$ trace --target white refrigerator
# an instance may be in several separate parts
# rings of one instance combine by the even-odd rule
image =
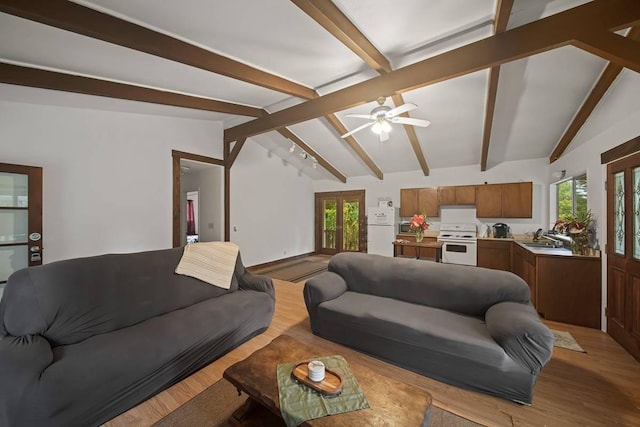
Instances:
[[[367,243],[368,253],[372,254],[376,254],[393,257],[393,241],[395,240],[398,230],[399,218],[399,208],[393,207],[369,207],[367,213]]]

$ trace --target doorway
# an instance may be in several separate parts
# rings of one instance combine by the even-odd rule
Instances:
[[[0,299],[8,278],[13,272],[26,267],[42,265],[42,168],[35,167],[0,163]]]
[[[222,160],[177,151],[173,151],[173,180],[174,184],[173,197],[173,247],[183,246],[188,243],[215,241],[224,241],[224,215],[225,211],[224,190],[224,168]]]
[[[331,255],[345,251],[366,252],[365,197],[365,190],[355,190],[351,191],[315,193],[315,253]]]
[[[640,361],[640,153],[638,153],[607,165],[607,305],[606,312],[608,333],[635,358]]]

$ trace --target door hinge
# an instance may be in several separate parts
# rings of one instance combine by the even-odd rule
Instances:
[[[604,181],[604,190],[606,193],[607,189],[607,181]]]
[[[608,317],[608,307],[606,307],[604,308],[605,316],[606,317]]]

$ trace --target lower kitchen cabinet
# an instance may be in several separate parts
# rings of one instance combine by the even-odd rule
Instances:
[[[536,258],[534,254],[515,243],[512,243],[512,269],[511,271],[527,282],[531,292],[531,301],[536,308],[538,303],[537,298],[537,285],[536,262]]]
[[[601,325],[601,259],[593,257],[536,256],[537,282],[537,310],[543,318],[551,320],[599,329]]]
[[[482,267],[507,271],[511,271],[511,251],[512,241],[488,240],[479,239],[477,242],[477,266]]]

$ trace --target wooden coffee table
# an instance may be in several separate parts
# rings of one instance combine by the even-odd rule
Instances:
[[[276,372],[278,364],[282,363],[308,360],[315,356],[328,356],[333,354],[326,354],[289,336],[281,335],[246,359],[235,364],[225,370],[223,377],[249,396],[246,404],[235,412],[231,420],[232,424],[247,426],[254,425],[284,425],[280,418],[279,398]],[[328,416],[308,421],[301,426],[427,426],[432,402],[432,396],[424,390],[376,373],[365,366],[352,361],[346,358],[350,368],[364,392],[371,408]],[[268,412],[275,421],[267,422]]]

